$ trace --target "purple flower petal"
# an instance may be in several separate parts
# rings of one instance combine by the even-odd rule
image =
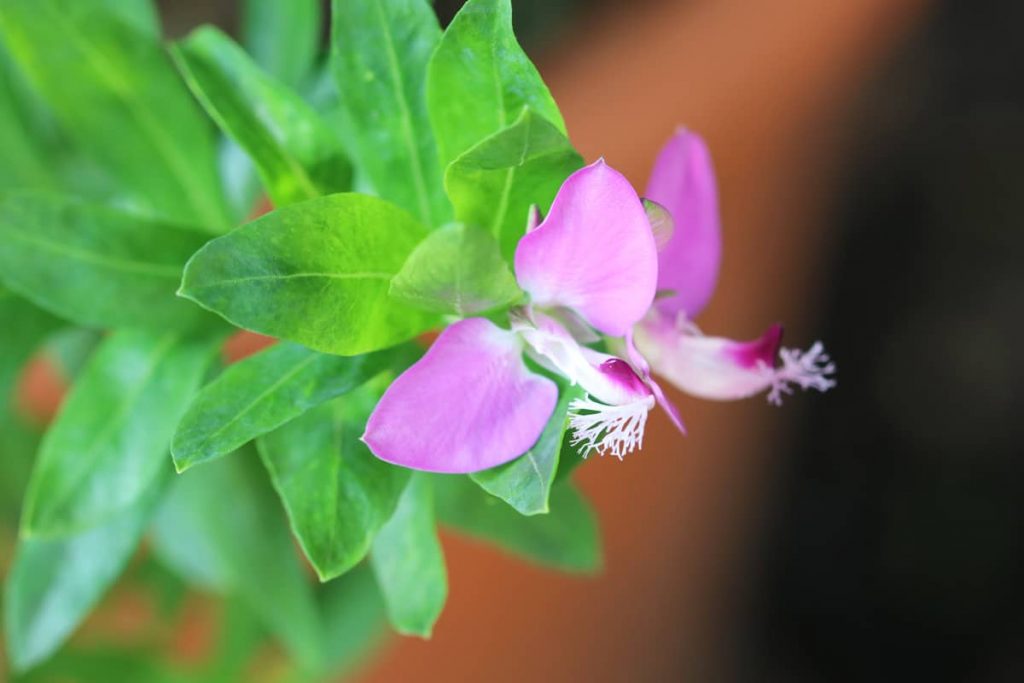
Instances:
[[[397,465],[430,472],[465,473],[491,468],[522,455],[536,442],[554,410],[557,400],[557,386],[553,381],[528,371],[522,357],[522,341],[515,335],[482,318],[472,318],[455,323],[442,332],[424,357],[395,380],[384,394],[369,419],[363,440],[378,458]]]
[[[627,357],[632,365],[653,394],[657,403],[668,415],[672,423],[684,436],[687,432],[676,405],[670,401],[659,384],[651,374],[650,365],[636,347],[633,330],[625,336],[625,345]]]
[[[692,320],[702,311],[714,292],[721,260],[721,231],[715,177],[710,155],[704,141],[696,134],[680,129],[661,150],[654,166],[645,197],[665,206],[674,218],[674,233],[659,255],[658,290],[669,290],[673,295],[660,298],[654,303],[658,310],[673,318],[681,312]]]
[[[632,186],[621,174],[600,160],[572,174],[563,184],[546,218],[520,240],[515,257],[515,270],[520,286],[531,295],[532,303],[544,307],[563,306],[575,309],[591,326],[608,335],[621,336],[641,319],[652,303],[657,283],[657,252],[644,209]]]
[[[656,372],[686,393],[703,398],[715,400],[731,400],[745,398],[769,390],[769,402],[780,404],[782,395],[790,392],[793,383],[804,389],[828,390],[836,384],[830,377],[836,370],[819,342],[805,352],[780,347],[782,327],[774,324],[759,339],[743,342],[703,335],[694,327],[685,323],[674,325],[666,318],[653,313],[635,329],[636,346]],[[782,365],[776,366],[776,356],[781,357]]]

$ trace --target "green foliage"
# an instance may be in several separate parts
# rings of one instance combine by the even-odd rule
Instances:
[[[425,310],[465,317],[508,306],[524,298],[514,276],[502,257],[496,240],[484,230],[457,223],[447,225],[432,233],[415,248],[397,275],[391,280],[390,293],[392,297]]]
[[[322,21],[320,0],[242,0],[242,24],[241,29],[245,48],[260,67],[279,81],[294,87],[301,86],[309,76],[318,55]]]
[[[194,324],[201,318],[194,307],[173,296],[185,262],[205,241],[201,234],[112,208],[65,197],[31,192],[13,192],[0,197],[0,281],[54,315],[88,326],[113,327],[124,325],[143,326],[157,330]]]
[[[559,469],[560,453],[564,443],[568,420],[568,407],[572,400],[581,396],[582,391],[577,387],[564,386],[560,386],[560,397],[554,413],[535,445],[520,458],[491,469],[471,474],[470,478],[487,492],[505,501],[521,514],[526,515],[545,514],[549,512],[549,499],[552,487]]]
[[[364,431],[366,418],[375,401],[375,396],[368,392],[359,392],[315,408],[258,440],[258,450],[287,512],[296,536],[321,580],[327,581],[349,570],[367,554],[374,536],[391,515],[409,476],[409,471],[383,462],[373,456],[359,438]]]
[[[139,21],[125,21],[127,11],[110,9],[116,3],[87,0],[6,0],[0,7],[0,31],[17,61],[74,141],[119,182],[127,201],[139,209],[215,231],[223,230],[228,220],[215,164],[213,139],[194,102],[161,47],[157,36],[139,30]]]
[[[25,535],[51,537],[88,529],[115,516],[135,504],[166,465],[168,443],[178,421],[198,387],[219,342],[219,337],[192,339],[173,332],[159,334],[126,329],[108,337],[87,364],[45,438],[26,495],[21,529]]]
[[[426,231],[411,215],[382,200],[361,194],[337,194],[285,207],[204,246],[187,264],[180,293],[241,327],[298,342],[318,351],[348,355],[367,353],[402,342],[431,327],[433,318],[388,296],[389,283]]]
[[[164,467],[151,480],[148,487],[116,516],[87,529],[51,538],[22,538],[5,585],[4,600],[4,629],[10,657],[16,670],[23,670],[43,660],[60,646],[90,611],[119,575],[136,547],[164,487],[171,469]]]
[[[179,424],[172,443],[172,452],[177,470],[183,471],[194,465],[231,453],[253,439],[273,430],[323,402],[349,392],[386,369],[408,364],[416,353],[410,347],[399,347],[361,356],[343,357],[317,353],[297,344],[281,342],[228,368],[197,395]]]
[[[207,26],[194,31],[187,39],[174,45],[172,54],[193,92],[222,130],[239,144],[254,161],[268,196],[275,205],[280,206],[348,189],[351,181],[351,168],[333,131],[300,96],[261,71],[237,44],[217,29]]]
[[[582,166],[582,159],[562,133],[529,109],[525,109],[512,125],[482,140],[449,164],[444,182],[459,220],[488,228],[498,239],[504,256],[511,261],[518,242],[526,230],[530,206],[535,205],[546,212],[565,177]]]
[[[390,382],[423,353],[411,339],[457,318],[483,314],[505,326],[507,309],[527,302],[509,267],[532,206],[546,211],[563,179],[582,165],[551,95],[514,38],[509,0],[469,0],[443,35],[429,0],[333,0],[329,47],[318,0],[241,0],[240,45],[210,26],[166,47],[152,0],[2,0],[0,9],[0,353],[0,531],[14,533],[16,507],[23,499],[18,538],[3,597],[5,654],[25,680],[235,681],[250,675],[254,653],[273,637],[290,658],[280,680],[322,680],[348,670],[371,650],[388,623],[401,634],[429,637],[447,599],[447,574],[436,523],[440,522],[551,567],[591,572],[600,566],[600,542],[593,514],[566,477],[580,459],[565,437],[567,406],[579,390],[563,386],[557,410],[532,450],[506,465],[467,477],[411,473],[375,458],[361,440],[368,416]],[[148,531],[147,550],[132,566],[152,566],[165,580],[145,582],[168,617],[190,586],[224,598],[219,642],[208,662],[186,668],[163,658],[151,644],[108,647],[84,639],[51,658],[118,580]],[[27,360],[40,352],[72,385],[54,421],[44,428],[21,413],[13,392]],[[216,362],[230,326],[279,337],[280,342],[232,366]],[[259,183],[275,210],[236,228],[260,204]],[[322,583],[304,565],[303,552]]]
[[[437,494],[437,513],[441,523],[473,536],[495,543],[506,550],[535,562],[569,571],[592,572],[601,567],[600,539],[594,514],[580,493],[570,483],[558,484],[551,490],[549,514],[527,517],[520,514],[498,499],[485,493],[467,477],[459,475],[435,475],[433,480]]]
[[[246,457],[226,458],[178,477],[168,497],[158,512],[154,530],[154,549],[162,559],[188,579],[201,578],[206,585],[237,596],[304,667],[319,671],[324,660],[319,614],[312,590],[295,553],[287,526],[264,475],[249,453]]]
[[[429,638],[447,597],[447,578],[443,555],[435,527],[433,492],[430,479],[422,473],[415,473],[409,480],[392,517],[380,530],[373,544],[371,558],[372,566],[386,603],[391,624],[399,633]]]
[[[520,47],[513,33],[511,0],[468,0],[448,27],[429,64],[426,93],[430,118],[438,144],[442,166],[447,165],[482,140],[512,124],[527,106],[565,135],[565,126],[558,108],[538,72]]]
[[[427,64],[441,34],[436,17],[426,0],[332,0],[332,59],[335,76],[341,96],[340,122],[356,163],[377,193],[412,213],[428,226],[440,225],[449,218],[451,211],[441,190],[441,172],[433,133],[428,118],[424,92]]]

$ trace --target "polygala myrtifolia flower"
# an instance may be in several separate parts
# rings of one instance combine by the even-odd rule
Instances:
[[[824,390],[833,385],[827,377],[833,370],[817,344],[806,355],[782,349],[783,366],[774,367],[782,329],[775,325],[756,342],[742,343],[702,336],[689,321],[711,296],[720,260],[720,229],[712,168],[704,143],[694,134],[681,130],[659,155],[645,205],[627,180],[601,160],[572,174],[561,186],[546,218],[538,224],[533,216],[515,252],[515,276],[530,302],[509,312],[507,330],[484,318],[464,319],[446,328],[423,357],[392,383],[369,418],[364,440],[378,458],[407,468],[462,474],[490,468],[519,457],[534,445],[556,408],[558,384],[526,366],[525,357],[584,390],[569,406],[570,439],[586,454],[592,451],[622,457],[641,446],[648,412],[659,403],[682,432],[680,417],[651,375],[651,368],[689,393],[710,398],[740,398],[769,388],[773,403],[792,383]],[[602,334],[624,351],[625,360],[587,346],[600,341]]]
[[[480,317],[457,322],[444,330],[421,360],[392,382],[369,419],[364,439],[373,453],[383,460],[415,469],[459,473],[490,468],[520,456],[534,444],[554,412],[559,388],[553,380],[529,370],[523,356],[583,387],[587,397],[570,405],[575,437],[589,448],[622,456],[640,445],[647,414],[661,393],[651,379],[641,379],[628,362],[583,346],[577,338],[598,339],[594,331],[622,338],[645,315],[654,298],[657,282],[657,249],[643,205],[628,180],[601,160],[572,174],[561,187],[546,218],[538,224],[532,219],[515,252],[515,275],[520,286],[529,296],[529,304],[510,311],[508,330]]]
[[[674,217],[676,229],[659,254],[658,287],[660,295],[647,315],[626,339],[627,354],[642,373],[647,373],[646,358],[655,372],[686,393],[706,399],[727,400],[743,398],[768,390],[768,401],[777,406],[794,383],[804,389],[828,390],[836,384],[830,377],[836,370],[818,342],[805,352],[781,347],[782,325],[774,324],[757,340],[742,342],[703,335],[692,321],[705,307],[716,286],[721,257],[721,233],[714,173],[707,147],[699,136],[681,128],[659,153],[647,189],[646,197],[664,207]]]

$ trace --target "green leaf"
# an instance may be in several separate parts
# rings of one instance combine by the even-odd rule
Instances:
[[[321,586],[320,591],[320,601],[324,640],[327,644],[328,655],[325,670],[335,677],[348,673],[368,657],[383,635],[386,622],[383,602],[369,567],[362,563],[346,574]]]
[[[215,150],[210,130],[163,51],[157,36],[138,30],[139,21],[125,22],[125,10],[111,10],[112,0],[5,0],[0,6],[0,31],[17,61],[76,143],[132,192],[137,208],[220,232],[229,222],[215,165]]]
[[[523,111],[513,125],[496,133],[468,150],[449,165],[445,177],[445,185],[458,220],[488,228],[499,240],[503,256],[511,261],[518,242],[526,229],[530,206],[535,205],[546,212],[559,188],[568,175],[582,166],[582,159],[562,133],[551,124],[528,109]]]
[[[43,441],[26,495],[21,531],[27,536],[53,536],[87,529],[115,517],[134,504],[150,486],[166,463],[171,434],[195,392],[219,345],[220,338],[191,339],[174,332],[158,334],[137,330],[123,330],[108,337],[99,347],[69,393]]]
[[[450,526],[467,534],[496,544],[506,550],[542,564],[570,571],[593,572],[600,568],[601,556],[599,532],[593,511],[574,487],[568,483],[557,485],[551,490],[549,514],[525,517],[494,497],[483,492],[467,477],[459,475],[436,475],[434,479],[438,516],[442,524]]]
[[[197,395],[179,424],[172,443],[175,466],[180,471],[232,452],[254,438],[271,431],[323,402],[349,392],[386,369],[403,367],[413,360],[416,351],[405,346],[360,356],[342,357],[318,353],[296,344],[282,342],[231,366]]]
[[[484,230],[462,224],[449,224],[431,234],[417,246],[396,276],[391,281],[390,294],[394,298],[423,309],[437,313],[446,313],[464,317],[513,304],[524,297],[494,238]]]
[[[326,581],[349,570],[367,554],[374,536],[392,514],[410,472],[383,462],[372,455],[360,439],[365,427],[365,419],[376,397],[372,391],[365,389],[313,409],[296,419],[257,440],[258,450],[288,514],[293,531],[321,580]]]
[[[371,564],[384,597],[391,623],[396,631],[402,634],[429,638],[447,597],[447,579],[443,554],[435,527],[433,493],[430,479],[422,473],[413,473],[391,518],[381,529],[374,541],[371,553]]]
[[[153,39],[160,39],[161,30],[157,9],[152,0],[98,0],[105,10],[136,30]]]
[[[551,124],[565,136],[565,125],[557,106],[538,72],[517,42],[513,31],[511,0],[469,0],[463,6],[445,32],[429,64],[426,90],[429,113],[437,139],[442,167],[486,138],[510,125],[526,106]]]
[[[110,327],[129,325],[162,329],[192,325],[203,315],[196,308],[176,298],[174,293],[186,260],[205,242],[203,235],[108,207],[60,196],[26,191],[10,193],[0,197],[0,278],[8,287],[58,316],[89,326]]]
[[[148,488],[116,516],[101,524],[69,535],[50,539],[22,537],[19,541],[14,563],[7,579],[4,597],[5,632],[8,650],[15,670],[23,671],[47,658],[63,643],[119,576],[136,547],[166,484],[170,468],[165,466],[148,484]]]
[[[246,49],[260,67],[282,82],[294,87],[300,86],[310,74],[319,52],[321,29],[321,0],[244,0],[242,7],[241,31]]]
[[[224,458],[202,469],[180,475],[158,513],[153,531],[154,550],[162,561],[188,578],[204,577],[204,584],[238,596],[301,664],[315,670],[322,665],[324,654],[320,631],[320,620],[311,585],[304,573],[279,507],[260,467],[252,457]]]
[[[379,195],[412,212],[427,226],[441,225],[451,214],[441,187],[441,172],[434,139],[426,109],[424,86],[428,61],[440,37],[440,31],[434,11],[425,0],[332,0],[332,56],[334,72],[342,98],[341,115],[342,131],[358,168],[364,172]]]
[[[21,188],[52,188],[54,184],[53,172],[48,164],[47,151],[31,132],[23,119],[21,110],[24,105],[19,90],[16,74],[4,47],[0,44],[0,147],[4,152],[4,163],[0,165],[0,189]]]
[[[392,346],[428,329],[435,318],[388,297],[389,282],[427,231],[412,216],[383,200],[359,194],[337,194],[281,208],[203,247],[186,266],[180,293],[237,325],[258,332],[295,341],[316,350],[343,355],[356,355]]]
[[[559,465],[559,455],[566,435],[568,407],[572,400],[581,396],[582,392],[579,388],[562,385],[559,401],[553,414],[537,442],[526,454],[510,462],[491,469],[471,474],[470,478],[487,492],[503,500],[522,515],[543,514],[549,512],[549,496]]]
[[[261,71],[237,44],[216,28],[208,26],[198,29],[172,48],[172,55],[193,92],[222,130],[244,148],[254,162],[271,201],[278,206],[348,189],[351,181],[351,169],[335,134],[321,117],[294,92]]]

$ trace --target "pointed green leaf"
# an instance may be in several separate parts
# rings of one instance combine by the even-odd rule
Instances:
[[[428,226],[438,225],[447,220],[451,212],[441,188],[441,171],[432,130],[427,115],[424,91],[427,63],[440,37],[438,22],[430,5],[424,0],[332,0],[332,62],[341,98],[342,132],[358,168],[363,171],[378,194],[411,212]]]
[[[255,613],[266,627],[303,666],[317,671],[322,666],[325,654],[320,632],[321,624],[311,584],[300,563],[279,506],[253,453],[244,453],[246,457],[224,458],[203,468],[178,476],[165,502],[158,511],[153,533],[154,550],[165,563],[189,578],[202,577],[205,584],[236,596]]]
[[[526,106],[564,135],[565,125],[557,106],[538,72],[517,42],[513,31],[511,0],[468,0],[447,28],[429,64],[426,90],[429,113],[437,139],[442,167],[486,138],[512,124]]]
[[[318,353],[297,344],[282,342],[229,367],[197,395],[179,424],[171,445],[176,468],[183,471],[194,465],[231,453],[249,441],[282,425],[321,403],[350,391],[387,369],[400,369],[410,363],[415,356],[415,349],[405,346],[359,356],[344,357]]]
[[[447,579],[443,553],[437,534],[434,518],[434,503],[431,480],[422,473],[413,473],[391,518],[381,529],[373,543],[371,554],[371,564],[383,594],[392,626],[398,633],[429,638],[447,597]]]
[[[417,246],[396,276],[391,281],[390,294],[394,298],[425,310],[465,317],[513,304],[525,297],[507,264],[502,258],[497,241],[484,230],[462,224],[450,224],[433,232]]]
[[[390,281],[427,231],[412,216],[383,200],[359,194],[337,194],[281,208],[206,245],[187,263],[180,293],[241,327],[300,343],[315,350],[343,355],[356,355],[395,345],[428,329],[435,319],[387,296]]]
[[[321,586],[320,599],[324,639],[327,644],[328,659],[325,669],[332,677],[339,677],[353,669],[370,655],[384,634],[386,623],[383,601],[370,568],[363,563],[346,574]]]
[[[135,550],[168,480],[170,468],[165,466],[149,483],[147,488],[116,516],[96,526],[68,535],[50,539],[22,537],[19,541],[14,562],[6,582],[4,597],[4,628],[8,651],[15,669],[21,671],[33,666],[49,656],[61,645],[88,614],[120,574]]]
[[[549,512],[549,498],[558,468],[560,451],[566,435],[568,407],[572,400],[581,396],[583,392],[577,387],[564,386],[560,387],[559,401],[551,418],[535,445],[521,457],[498,467],[471,474],[470,478],[487,492],[503,500],[524,516],[542,514]]]
[[[171,435],[179,419],[197,389],[219,345],[220,338],[192,339],[173,332],[161,334],[125,329],[108,337],[94,354],[64,402],[57,417],[44,438],[26,495],[22,524],[24,535],[54,536],[89,528],[116,516],[136,503],[166,465]]]
[[[110,0],[5,0],[0,6],[0,30],[17,61],[76,143],[132,192],[137,208],[220,232],[229,222],[215,165],[215,150],[208,126],[160,45],[158,37],[139,30],[137,21],[126,22],[124,12],[110,10]]]
[[[192,325],[204,315],[194,307],[174,296],[186,260],[206,241],[201,234],[107,207],[61,196],[26,191],[9,193],[0,198],[0,280],[26,298],[57,315],[84,325],[103,327],[130,325],[162,329]]]
[[[549,514],[529,517],[523,516],[498,499],[485,493],[468,478],[460,475],[436,475],[433,480],[435,485],[437,514],[442,524],[495,544],[508,551],[536,562],[569,571],[593,572],[600,568],[601,556],[599,532],[593,511],[578,491],[569,483],[557,485],[551,490]]]
[[[367,554],[374,536],[392,514],[410,472],[383,462],[373,456],[360,439],[365,427],[365,419],[376,397],[370,389],[364,389],[313,409],[282,427],[257,439],[258,450],[287,511],[294,532],[321,580],[326,581],[349,570]]]
[[[520,237],[525,233],[530,207],[534,204],[546,212],[563,181],[582,165],[582,159],[562,133],[549,123],[529,110],[524,110],[513,125],[496,133],[468,150],[449,165],[445,178],[445,186],[454,206],[458,220],[488,228],[498,239],[505,258],[511,260]]]
[[[336,135],[322,118],[294,92],[261,71],[237,44],[216,28],[206,26],[195,31],[172,48],[172,55],[193,92],[222,130],[239,144],[253,160],[271,201],[280,206],[348,189],[351,181],[351,169]]]
[[[244,0],[242,5],[241,32],[246,49],[260,67],[280,81],[294,87],[300,86],[310,74],[320,50],[321,34],[321,0]]]

